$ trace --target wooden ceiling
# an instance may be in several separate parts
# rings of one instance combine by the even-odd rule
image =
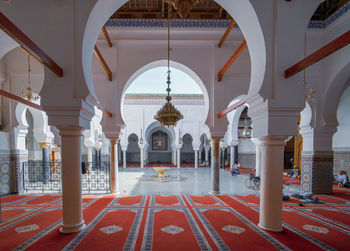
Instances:
[[[116,12],[112,15],[111,19],[163,19],[167,17],[168,8],[167,7],[167,0],[130,0],[125,4]],[[191,11],[189,15],[186,19],[232,19],[228,13],[219,5],[213,0],[201,0]],[[330,16],[336,11],[346,4],[349,0],[327,0],[320,4],[320,5],[311,19],[312,20],[326,20]],[[180,18],[173,7],[172,10],[172,16],[176,18]]]
[[[112,15],[111,19],[162,19],[167,17],[168,8],[167,5],[167,0],[130,0],[125,4],[116,12]],[[232,19],[228,13],[219,5],[213,0],[201,0],[198,4],[194,6],[189,15],[186,19]],[[176,18],[180,18],[174,8],[171,9],[172,16]]]

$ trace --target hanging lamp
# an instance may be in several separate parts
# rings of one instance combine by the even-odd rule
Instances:
[[[30,61],[30,57],[28,54],[28,86],[22,90],[22,92],[20,94],[21,97],[28,100],[29,101],[36,101],[40,99],[40,96],[32,90],[31,85],[31,72]]]
[[[184,118],[183,117],[183,116],[175,107],[171,102],[172,98],[170,95],[171,88],[170,87],[171,81],[170,72],[171,74],[170,67],[170,13],[168,13],[168,61],[167,82],[167,87],[166,92],[167,90],[166,102],[163,106],[157,113],[154,117],[154,119],[159,121],[161,124],[161,126],[175,126],[178,121]]]

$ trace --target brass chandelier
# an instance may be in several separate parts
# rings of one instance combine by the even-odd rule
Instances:
[[[171,92],[170,86],[171,82],[170,73],[171,73],[170,68],[170,16],[168,13],[168,61],[167,82],[167,87],[166,92],[167,90],[166,102],[163,106],[157,113],[154,117],[154,119],[158,120],[161,124],[161,126],[175,126],[178,121],[182,119],[183,119],[183,115],[179,112],[171,102],[172,98],[170,95],[170,90]]]
[[[28,87],[24,88],[20,94],[21,97],[28,100],[29,101],[36,101],[40,99],[40,96],[32,90],[31,85],[31,72],[30,61],[30,57],[28,54]]]

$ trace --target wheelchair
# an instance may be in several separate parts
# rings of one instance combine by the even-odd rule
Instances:
[[[255,190],[259,190],[260,188],[260,178],[254,175],[254,173],[250,173],[249,177],[246,179],[245,184],[248,188]]]

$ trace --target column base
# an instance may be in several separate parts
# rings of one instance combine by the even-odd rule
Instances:
[[[209,194],[214,195],[220,194],[220,191],[212,191],[208,192]]]
[[[282,232],[283,230],[283,228],[282,227],[277,229],[274,229],[262,226],[259,222],[258,226],[263,229],[268,231],[277,232]]]
[[[86,226],[83,220],[82,222],[76,225],[70,226],[69,225],[67,226],[62,225],[60,229],[58,230],[62,233],[71,233],[78,232],[86,228]]]
[[[120,191],[112,192],[111,190],[111,195],[118,195],[122,193]]]

